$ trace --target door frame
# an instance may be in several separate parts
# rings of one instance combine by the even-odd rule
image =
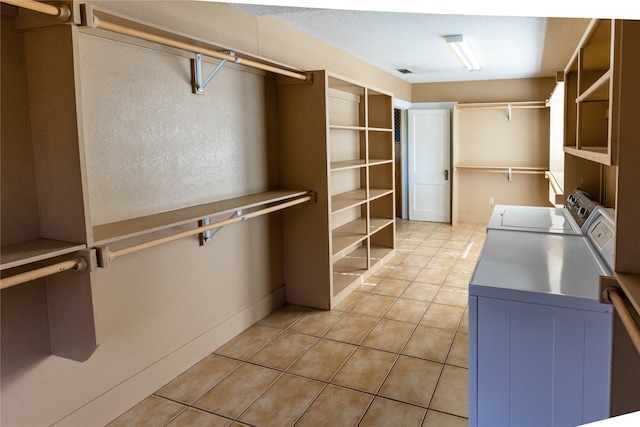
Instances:
[[[454,126],[455,118],[455,107],[458,103],[457,101],[447,102],[417,102],[413,103],[394,98],[393,101],[393,107],[400,110],[400,119],[401,123],[400,128],[401,135],[400,140],[402,156],[401,162],[402,168],[402,188],[395,190],[402,194],[402,219],[409,219],[409,176],[407,160],[407,156],[409,149],[409,140],[407,136],[409,132],[408,117],[408,110],[435,109],[451,109],[451,138],[450,157],[451,163],[449,171],[449,178],[451,181],[451,223],[454,224],[458,222],[457,207],[457,199],[453,197],[456,193],[453,189],[457,184],[456,175],[453,168],[454,162],[454,156],[458,156],[453,141],[457,137],[456,126]]]
[[[459,103],[454,101],[450,102],[433,102],[411,103],[394,98],[394,108],[401,110],[401,122],[402,166],[402,188],[401,190],[403,203],[402,210],[403,214],[402,219],[408,219],[408,119],[408,110],[431,109],[447,109],[451,110],[450,131],[450,171],[449,175],[450,183],[450,218],[451,224],[457,223],[457,201],[454,197],[455,193],[454,188],[457,184],[456,175],[453,168],[454,158],[457,154],[454,149],[455,145],[453,142],[457,134],[454,124],[455,120],[454,116],[455,106]]]

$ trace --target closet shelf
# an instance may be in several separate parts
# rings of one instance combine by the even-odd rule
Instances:
[[[387,226],[393,224],[393,219],[381,218],[371,218],[370,221],[370,231],[369,229],[370,234],[373,234],[381,230]]]
[[[609,98],[609,94],[611,75],[611,70],[607,70],[601,77],[579,96],[576,99],[575,103],[583,102],[604,101],[608,102]]]
[[[331,162],[331,171],[345,170],[348,169],[361,168],[367,165],[365,159],[355,159],[351,160],[339,161]]]
[[[336,213],[346,209],[360,205],[366,203],[366,190],[363,188],[348,191],[343,193],[337,194],[331,197],[331,201],[332,213]]]
[[[508,173],[510,170],[512,173],[531,174],[543,174],[547,171],[547,167],[538,167],[534,166],[530,167],[526,166],[515,166],[511,167],[507,166],[489,166],[467,165],[457,165],[455,170],[459,172],[463,172],[496,173]]]
[[[598,146],[583,146],[579,148],[572,147],[568,146],[564,146],[564,152],[571,155],[598,163],[607,165],[611,163],[611,157],[608,151],[608,147]]]
[[[389,164],[393,163],[393,160],[387,159],[369,159],[369,166],[374,166],[378,165]]]
[[[393,189],[384,189],[370,188],[369,193],[369,200],[374,200],[393,193]]]
[[[547,167],[538,167],[516,166],[512,167],[502,166],[486,166],[459,165],[455,166],[456,172],[477,173],[506,173],[509,182],[511,182],[513,174],[537,174],[544,175],[547,171]]]
[[[242,57],[236,57],[237,50],[214,45],[209,42],[175,32],[171,32],[143,22],[130,19],[103,11],[91,4],[87,4],[81,11],[81,26],[90,33],[97,31],[108,32],[117,35],[159,44],[198,55],[205,55],[209,57],[273,73],[303,81],[307,81],[309,77],[305,72],[258,56],[242,53]],[[201,93],[200,89],[194,85],[193,89],[197,93]],[[193,79],[197,78],[194,72]]]
[[[39,238],[22,242],[2,246],[0,253],[0,270],[8,269],[21,266],[40,261],[44,261],[56,257],[73,253],[87,248],[86,244]]]
[[[274,190],[261,193],[257,193],[203,204],[151,215],[100,225],[93,227],[93,234],[95,245],[102,245],[187,224],[215,216],[233,213],[239,210],[244,210],[295,199],[308,195],[308,191],[286,190]]]
[[[367,128],[362,126],[352,125],[343,125],[331,124],[329,129],[340,130],[348,130],[359,131],[363,131],[367,130]]]

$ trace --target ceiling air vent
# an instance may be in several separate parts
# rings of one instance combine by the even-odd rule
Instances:
[[[411,70],[403,68],[399,69],[397,69],[395,70],[403,74],[412,74],[413,72]]]

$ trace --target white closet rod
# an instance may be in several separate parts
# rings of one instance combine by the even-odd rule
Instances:
[[[98,247],[98,256],[101,266],[105,267],[116,258],[157,246],[187,237],[196,235],[238,222],[270,213],[310,201],[312,200],[312,195],[307,195],[300,198],[279,204],[253,212],[213,223],[164,237],[112,251],[105,247]]]
[[[93,16],[93,27],[110,31],[116,33],[137,38],[175,48],[220,59],[266,71],[271,72],[305,81],[309,78],[306,74],[291,71],[245,58],[240,58],[234,55],[202,47],[172,39],[171,38],[153,34],[118,24]]]
[[[14,275],[0,280],[0,289],[4,289],[10,287],[55,274],[69,270],[84,271],[87,267],[87,261],[83,257],[80,257],[65,261],[23,273]]]
[[[548,180],[553,189],[555,195],[562,195],[563,191],[560,186],[553,174],[549,171],[545,171],[545,176]]]
[[[71,17],[71,12],[69,8],[63,5],[57,6],[33,0],[2,0],[2,2],[8,4],[23,8],[42,13],[59,18],[66,21]]]

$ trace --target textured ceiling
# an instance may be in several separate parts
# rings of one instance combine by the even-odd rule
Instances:
[[[588,23],[589,19],[515,16],[491,16],[363,11],[243,4],[231,4],[236,7],[254,16],[270,16],[316,37],[412,83],[504,79],[539,77],[551,77],[565,67]],[[463,34],[475,52],[481,64],[481,71],[468,72],[444,40],[444,35]],[[402,74],[396,69],[409,69],[413,74]]]

